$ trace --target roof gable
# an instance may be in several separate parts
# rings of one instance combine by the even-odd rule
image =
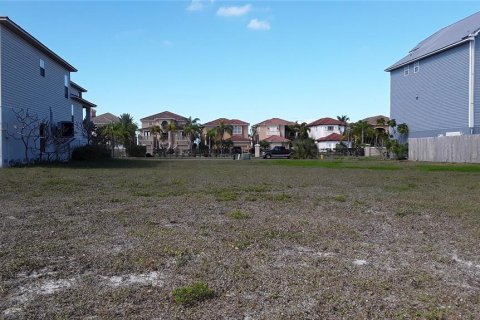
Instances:
[[[105,113],[103,114],[102,114],[92,118],[92,122],[95,124],[101,124],[114,123],[118,123],[120,122],[120,118],[111,113]]]
[[[410,63],[448,48],[455,45],[468,41],[469,37],[474,35],[480,30],[480,11],[459,21],[441,29],[419,43],[410,51],[408,55],[401,59],[391,66],[384,71],[391,71]]]
[[[336,133],[333,133],[325,137],[320,138],[315,141],[319,142],[334,141],[341,141],[345,138],[340,134]]]
[[[59,64],[66,69],[71,72],[75,72],[78,70],[54,52],[14,22],[10,18],[6,16],[0,16],[0,24],[4,26],[31,45]]]
[[[277,125],[293,125],[296,123],[279,118],[270,118],[272,119],[268,119],[255,125],[255,127],[258,126]]]
[[[290,142],[290,140],[286,138],[279,136],[273,135],[268,137],[263,140],[264,141],[272,143],[277,143]]]
[[[326,117],[328,118],[322,118],[308,124],[307,127],[325,125],[338,125],[345,126],[346,124],[346,123],[337,119],[330,118]]]
[[[204,126],[217,126],[222,122],[227,125],[244,125],[248,126],[250,124],[241,120],[235,119],[218,118],[218,119],[205,123]]]
[[[185,121],[188,119],[187,118],[177,114],[173,113],[169,111],[166,111],[162,112],[140,119],[140,121],[152,120],[159,119],[168,119],[168,120],[172,119],[178,121]]]

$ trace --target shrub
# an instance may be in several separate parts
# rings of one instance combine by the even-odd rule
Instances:
[[[146,155],[146,146],[144,146],[131,144],[126,147],[126,152],[129,157],[145,157]]]
[[[175,302],[184,305],[189,306],[201,301],[211,298],[215,295],[214,290],[208,287],[208,285],[202,282],[194,282],[193,284],[175,289],[172,292],[172,296]]]
[[[318,157],[318,150],[317,145],[316,145],[314,140],[310,138],[305,138],[307,139],[298,139],[293,142],[293,146],[294,152],[292,156],[296,159],[314,159]]]
[[[110,150],[106,146],[100,145],[87,145],[75,148],[72,153],[72,160],[81,161],[88,161],[95,160],[106,159],[111,157]]]

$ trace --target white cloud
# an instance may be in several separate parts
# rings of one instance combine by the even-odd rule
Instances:
[[[249,29],[256,30],[264,30],[262,31],[270,30],[271,28],[271,27],[269,23],[270,22],[259,20],[255,18],[250,21],[247,26]]]
[[[198,11],[203,10],[209,3],[210,5],[212,4],[216,1],[214,0],[191,0],[191,1],[190,5],[186,8],[188,11]]]
[[[220,7],[217,11],[217,15],[227,17],[231,17],[242,16],[246,14],[251,11],[252,6],[249,4],[245,4],[247,5],[241,6]]]
[[[203,9],[204,7],[204,5],[201,0],[192,0],[190,4],[187,8],[188,11],[199,11]]]

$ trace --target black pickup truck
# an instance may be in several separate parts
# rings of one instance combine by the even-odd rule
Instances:
[[[279,158],[290,158],[292,151],[282,146],[275,146],[274,148],[267,150],[264,151],[263,156],[264,159]]]

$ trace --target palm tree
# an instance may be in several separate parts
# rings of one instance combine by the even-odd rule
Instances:
[[[224,144],[224,137],[225,133],[227,133],[231,135],[233,134],[233,126],[228,124],[225,124],[224,121],[220,121],[216,128],[218,140],[220,141],[220,145],[223,146]],[[223,148],[221,148],[221,154],[223,154]]]
[[[295,134],[295,138],[303,140],[303,139],[307,139],[309,135],[307,134],[310,132],[310,128],[308,127],[306,122],[304,122],[300,124],[297,121],[295,124],[289,127]]]
[[[158,151],[159,147],[159,136],[162,136],[163,132],[163,131],[160,126],[156,125],[155,125],[150,128],[150,131],[153,136],[153,152]]]
[[[187,119],[187,121],[184,127],[184,133],[188,138],[189,146],[189,150],[192,151],[192,147],[195,139],[198,135],[200,132],[200,125],[198,124],[199,118],[194,118],[193,120],[191,116]]]
[[[112,150],[112,157],[114,157],[114,150],[117,144],[118,139],[121,139],[125,137],[125,130],[121,124],[122,123],[110,123],[103,127],[102,132],[105,136],[110,142]]]
[[[213,138],[214,140],[217,135],[217,130],[216,128],[212,128],[212,129],[207,130],[206,135],[206,140],[208,140],[209,153],[211,153],[211,141]]]
[[[357,145],[360,140],[362,145],[365,144],[366,141],[370,141],[374,138],[375,134],[374,130],[372,124],[371,126],[368,122],[361,120],[353,124],[352,129],[352,134]]]
[[[127,146],[131,144],[134,144],[135,140],[135,134],[138,129],[138,125],[133,122],[133,118],[130,114],[126,113],[122,113],[119,118],[120,120],[119,124],[123,129],[124,133],[123,142],[124,146]]]
[[[337,116],[337,120],[342,121],[340,122],[349,123],[347,122],[351,119],[346,115],[340,115],[342,116]]]
[[[173,136],[172,132],[176,132],[177,129],[176,124],[175,122],[170,122],[166,127],[166,129],[168,133],[169,149],[173,149],[173,143],[174,145]]]

